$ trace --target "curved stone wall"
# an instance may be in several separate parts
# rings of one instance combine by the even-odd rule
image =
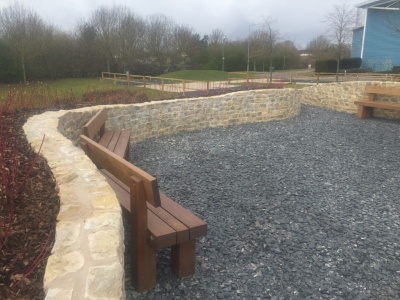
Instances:
[[[46,299],[124,299],[124,282],[123,227],[119,203],[113,191],[83,151],[58,131],[57,127],[60,119],[67,111],[49,112],[31,117],[23,127],[28,140],[37,152],[40,146],[40,140],[45,136],[41,154],[45,157],[51,169],[55,179],[60,199],[60,211],[57,218],[56,237],[52,252],[48,259],[44,279],[44,287],[47,293]]]
[[[56,232],[56,239],[51,255],[48,260],[44,281],[44,286],[47,293],[46,299],[124,299],[123,229],[121,211],[115,194],[93,164],[77,145],[82,126],[102,107],[98,106],[65,111],[49,112],[31,117],[23,127],[28,140],[37,152],[45,134],[45,142],[42,148],[42,155],[46,158],[55,178],[60,197],[61,205]],[[125,128],[131,130],[133,143],[152,137],[216,126],[223,126],[290,118],[299,114],[301,103],[354,113],[356,109],[353,102],[362,96],[365,83],[341,83],[315,86],[299,90],[294,89],[246,91],[213,97],[173,100],[131,105],[122,105],[108,106],[109,128]]]

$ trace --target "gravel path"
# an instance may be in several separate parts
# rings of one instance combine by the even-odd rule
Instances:
[[[209,235],[197,242],[197,268],[194,276],[180,279],[170,273],[168,248],[159,252],[157,288],[139,295],[130,286],[129,255],[127,259],[127,299],[358,299],[400,299],[400,125],[400,121],[376,119],[358,120],[352,115],[306,106],[298,117],[288,120],[209,129],[148,140],[132,146],[132,161],[156,177],[162,191],[209,223]]]

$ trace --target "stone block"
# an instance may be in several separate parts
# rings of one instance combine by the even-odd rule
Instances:
[[[105,213],[92,217],[86,220],[85,223],[84,228],[87,229],[93,230],[104,227],[108,226],[112,226],[120,231],[119,235],[123,233],[122,221],[122,217],[121,212],[105,212]]]
[[[111,259],[110,258],[118,257],[118,259],[122,264],[123,260],[123,249],[124,249],[122,237],[120,231],[116,230],[108,230],[106,231],[100,231],[90,234],[89,235],[89,247],[91,255],[94,260]]]
[[[89,299],[124,299],[125,296],[123,280],[120,279],[124,277],[123,268],[121,264],[112,264],[114,265],[99,266],[90,268],[88,276],[86,280],[86,285],[85,296]]]
[[[92,199],[92,204],[94,208],[105,209],[111,209],[109,208],[118,209],[119,211],[120,208],[119,203],[114,193],[105,195],[98,195]]]
[[[71,220],[75,220],[79,219],[82,215],[82,205],[72,205],[66,204],[60,206],[60,210],[57,219],[60,220],[67,221]]]
[[[57,224],[57,227],[55,241],[52,251],[52,253],[59,253],[77,242],[80,232],[81,225],[78,223],[66,222],[62,222],[62,221]]]
[[[84,259],[83,254],[77,251],[73,251],[64,255],[60,255],[56,253],[52,255],[48,258],[44,279],[44,288],[47,289],[52,281],[57,278],[62,277],[70,273],[75,272],[82,268],[84,264]]]

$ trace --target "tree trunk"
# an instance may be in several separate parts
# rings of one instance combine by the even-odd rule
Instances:
[[[107,69],[108,73],[112,73],[110,71],[110,61],[107,57],[106,61],[107,59]]]
[[[272,59],[272,55],[270,55],[269,60],[269,64],[270,80],[270,84],[272,84],[273,76],[273,66]]]
[[[27,82],[26,74],[25,61],[22,61],[21,65],[22,64],[23,79],[23,83],[26,84]]]
[[[338,58],[337,61],[336,76],[336,82],[338,82],[339,78],[339,72],[340,62],[340,58]]]

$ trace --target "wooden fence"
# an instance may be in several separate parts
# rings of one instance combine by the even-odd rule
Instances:
[[[199,81],[170,78],[147,76],[116,73],[102,72],[102,80],[110,80],[117,84],[124,84],[128,86],[135,86],[158,90],[164,92],[181,93],[185,96],[192,95],[209,94],[211,91],[231,89],[252,85],[266,85],[277,83],[282,84],[287,83],[314,84],[327,83],[336,81],[336,74],[332,73],[316,73],[309,71],[282,71],[278,72],[236,72],[228,73],[228,79],[220,81]],[[400,75],[394,74],[358,73],[340,73],[338,76],[338,82],[353,81],[400,81]]]
[[[198,81],[169,78],[148,76],[133,75],[129,74],[114,73],[102,72],[102,80],[110,80],[117,84],[124,84],[130,86],[136,86],[146,88],[153,89],[165,92],[181,93],[186,96],[187,93],[194,92],[208,92],[212,89],[219,88],[224,88],[224,82]]]

